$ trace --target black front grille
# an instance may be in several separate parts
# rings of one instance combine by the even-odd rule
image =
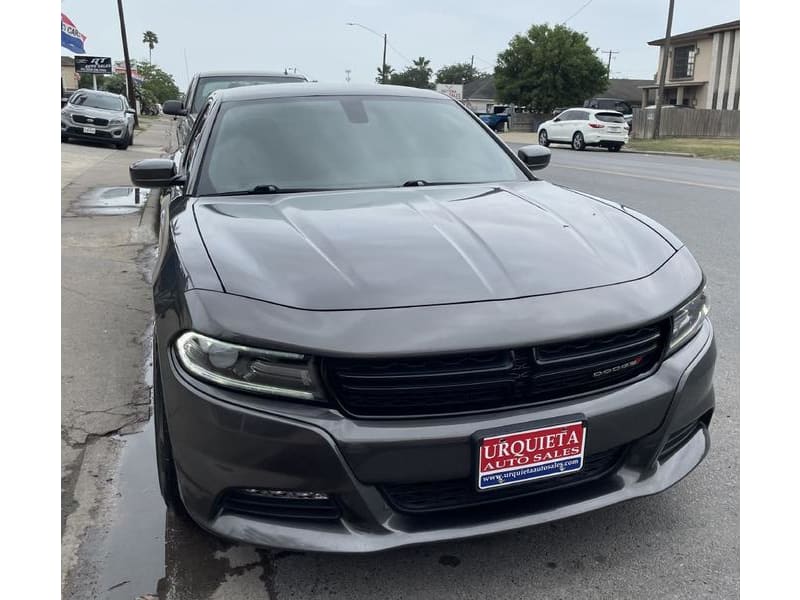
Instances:
[[[340,518],[340,511],[338,505],[331,499],[303,499],[268,496],[244,489],[233,489],[225,492],[220,499],[219,507],[222,514],[233,514],[250,517],[277,519],[289,519],[336,520]]]
[[[323,375],[330,389],[344,411],[354,416],[375,417],[397,417],[476,412],[545,402],[595,391],[629,381],[651,371],[660,361],[666,337],[666,322],[607,335],[526,348],[446,355],[372,359],[327,358],[322,361]]]
[[[455,510],[504,501],[578,485],[599,479],[617,467],[624,456],[625,447],[619,447],[586,457],[583,469],[577,473],[552,477],[528,483],[488,491],[478,492],[472,479],[466,479],[404,484],[385,484],[378,487],[394,510],[409,513],[423,513],[446,510]]]
[[[73,121],[77,123],[85,124],[89,126],[107,126],[110,120],[102,118],[88,117],[84,115],[77,114],[73,114],[72,117]]]

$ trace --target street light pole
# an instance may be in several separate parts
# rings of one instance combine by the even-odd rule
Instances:
[[[135,92],[132,76],[128,48],[127,39],[122,0],[117,0],[124,57],[126,73],[126,79],[128,91],[128,99],[134,111],[134,126],[138,128],[138,115]]]
[[[346,25],[351,26],[357,26],[370,32],[379,37],[383,37],[384,44],[383,45],[382,65],[381,74],[381,83],[384,84],[388,82],[386,80],[387,76],[386,54],[388,39],[387,33],[381,34],[376,31],[359,23],[351,22],[347,22]]]

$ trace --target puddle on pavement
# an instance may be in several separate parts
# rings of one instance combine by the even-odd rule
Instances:
[[[150,188],[124,187],[110,187],[93,189],[81,196],[75,206],[75,212],[81,215],[92,215],[109,216],[135,213],[143,209],[146,204]]]
[[[114,505],[113,516],[105,542],[106,546],[97,586],[98,597],[107,600],[126,600],[156,593],[157,583],[165,574],[165,509],[160,495],[156,471],[153,423],[151,419],[142,432],[124,436],[125,445],[122,451],[116,484],[117,497]]]

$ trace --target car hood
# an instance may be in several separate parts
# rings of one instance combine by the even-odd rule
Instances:
[[[198,197],[193,208],[201,236],[226,292],[298,308],[318,310],[370,309],[502,300],[617,284],[648,276],[670,258],[675,249],[646,224],[610,204],[540,181],[499,186],[489,184],[236,197]]]

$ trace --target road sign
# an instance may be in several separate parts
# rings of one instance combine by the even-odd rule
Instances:
[[[102,74],[100,75],[112,74],[112,61],[110,57],[80,56],[75,56],[75,71],[78,73],[95,74],[93,75]]]

